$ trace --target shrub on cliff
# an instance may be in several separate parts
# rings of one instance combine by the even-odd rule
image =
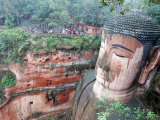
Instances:
[[[99,100],[95,101],[95,108],[93,109],[100,109],[104,108],[105,110],[106,111],[96,113],[98,117],[99,120],[109,120],[111,115],[111,114],[116,113],[118,113],[117,116],[118,118],[118,115],[122,118],[120,119],[129,120],[153,120],[157,117],[159,117],[156,114],[148,109],[145,109],[141,110],[140,107],[136,108],[135,107],[133,111],[132,109],[128,107],[127,108],[125,104],[118,99],[116,99],[114,103],[109,103],[109,102],[105,96],[101,96],[101,98]],[[113,114],[115,115],[117,114]],[[131,112],[132,111],[134,112]]]
[[[39,53],[39,49],[43,49],[44,51],[48,52],[52,49],[72,49],[81,51],[82,50],[99,50],[101,40],[101,36],[97,39],[93,38],[95,37],[91,35],[87,35],[71,37],[66,35],[60,36],[62,35],[47,35],[43,36],[35,35],[31,35],[27,32],[25,31],[21,28],[15,28],[13,29],[7,29],[0,33],[0,56],[3,56],[0,58],[3,63],[7,65],[9,64],[18,63],[20,64],[24,63],[23,58],[25,55],[27,50],[29,50],[34,53]]]
[[[7,71],[0,71],[0,102],[1,102],[6,99],[4,96],[4,92],[3,91],[5,87],[11,86],[15,85],[16,81],[15,78],[15,74],[11,73],[13,72]]]
[[[13,86],[16,82],[15,78],[15,74],[11,73],[8,74],[4,76],[3,75],[2,82],[1,80],[2,85],[7,86]]]
[[[90,50],[88,49],[95,50],[99,50],[100,45],[101,41],[101,37],[98,37],[98,39],[95,39],[93,35],[89,35],[77,36],[73,37],[62,35],[64,36],[56,35],[48,35],[42,36],[34,35],[33,34],[32,39],[38,41],[34,44],[30,43],[29,50],[32,51],[36,51],[34,52],[38,53],[39,49],[42,49],[46,51],[47,52],[48,52],[52,49],[66,49],[83,50]]]
[[[26,52],[25,53],[25,49],[23,49],[25,46],[25,44],[27,37],[30,35],[21,28],[15,28],[13,29],[7,29],[1,32],[0,35],[0,54],[4,56],[4,60],[3,58],[2,62],[7,64],[10,63],[17,63],[15,62],[21,63],[23,62],[23,58]],[[21,49],[19,52],[18,50],[21,48]]]

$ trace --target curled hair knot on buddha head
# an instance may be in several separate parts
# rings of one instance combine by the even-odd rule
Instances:
[[[121,34],[134,37],[142,43],[144,47],[143,49],[143,53],[142,60],[146,60],[151,48],[154,46],[156,46],[157,42],[160,37],[160,32],[159,25],[155,20],[144,13],[140,11],[134,10],[130,12],[128,12],[124,15],[123,16],[119,15],[120,16],[115,16],[107,21],[104,26],[104,30],[110,34]]]

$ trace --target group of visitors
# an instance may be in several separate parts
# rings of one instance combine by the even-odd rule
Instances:
[[[66,33],[71,34],[75,34],[78,35],[76,34],[85,35],[85,33],[81,31],[82,32],[78,31],[74,30],[76,29],[70,30],[66,30],[66,32],[63,28],[63,32],[61,29],[59,32],[60,36],[62,34],[68,34]],[[49,33],[54,34],[54,29],[52,29],[48,31],[48,30],[43,28],[43,31],[41,32],[45,33]],[[34,27],[33,29],[32,27],[31,32],[33,33],[37,33],[37,32]]]
[[[52,29],[48,31],[44,29],[43,28],[43,33],[49,33],[54,34],[54,29]],[[61,35],[62,34],[62,30],[60,30],[59,34]],[[64,31],[63,30],[63,32],[64,32]]]
[[[49,30],[49,31],[44,29],[43,27],[43,33],[50,33],[54,34],[54,29]]]
[[[48,30],[45,30],[43,27],[43,33],[48,33]]]

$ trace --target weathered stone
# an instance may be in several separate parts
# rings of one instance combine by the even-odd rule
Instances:
[[[74,94],[77,83],[81,77],[84,71],[90,69],[94,58],[95,60],[96,52],[88,51],[83,51],[79,54],[77,51],[68,50],[70,51],[58,50],[53,49],[47,55],[44,51],[40,50],[39,54],[35,54],[28,51],[24,59],[27,64],[23,67],[18,64],[10,64],[7,68],[1,64],[1,71],[8,70],[12,72],[16,75],[16,79],[17,81],[15,86],[5,88],[4,92],[5,94],[6,100],[1,102],[0,109],[0,119],[6,120],[9,119],[15,120],[24,119],[30,119],[39,117],[48,114],[53,114],[59,111],[64,110],[69,108],[73,99]]]
[[[75,94],[75,103],[73,108],[73,120],[84,120],[82,119],[96,120],[98,119],[96,113],[99,112],[106,112],[104,108],[100,111],[96,110],[90,110],[94,108],[94,101],[100,99],[101,96],[105,96],[109,102],[114,102],[118,98],[125,103],[129,103],[127,107],[130,107],[132,99],[138,104],[141,102],[135,100],[134,96],[144,94],[144,92],[148,90],[158,68],[160,64],[160,47],[156,47],[158,38],[160,38],[160,31],[157,22],[150,17],[146,15],[142,12],[136,10],[129,12],[123,16],[116,16],[112,18],[107,21],[102,32],[102,38],[100,50],[96,65],[95,72],[96,76],[96,80],[92,79],[86,79],[83,81],[84,83],[88,82],[88,84],[84,86],[82,82],[77,88],[82,88],[80,92],[76,90],[76,93],[80,94]],[[118,114],[117,114],[109,119],[119,119]],[[75,108],[77,112],[74,112]]]

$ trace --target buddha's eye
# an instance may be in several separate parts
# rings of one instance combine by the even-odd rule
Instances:
[[[129,57],[122,56],[115,53],[113,53],[117,56],[123,58],[127,58]]]

